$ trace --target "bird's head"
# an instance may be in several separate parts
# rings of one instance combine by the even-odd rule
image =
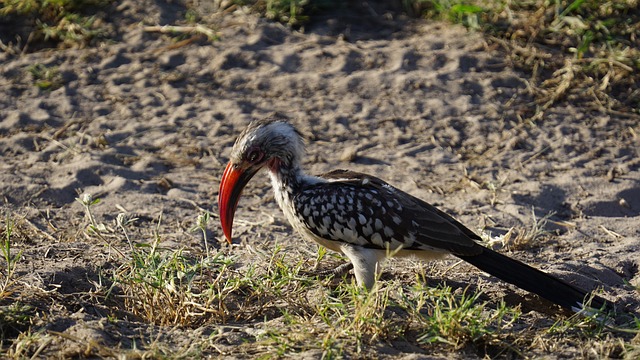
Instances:
[[[256,173],[264,167],[275,173],[291,169],[299,164],[300,158],[304,152],[304,144],[301,136],[293,126],[286,121],[269,119],[252,122],[238,137],[231,152],[230,160],[225,169],[220,184],[218,199],[221,225],[226,239],[230,244],[232,236],[232,228],[234,216],[242,190]]]

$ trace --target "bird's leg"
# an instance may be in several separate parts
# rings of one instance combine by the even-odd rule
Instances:
[[[348,244],[343,244],[341,247],[341,252],[349,258],[354,267],[354,272],[356,279],[358,285],[368,289],[372,289],[376,279],[377,274],[381,271],[381,264],[385,256],[385,252],[380,250],[365,248]]]

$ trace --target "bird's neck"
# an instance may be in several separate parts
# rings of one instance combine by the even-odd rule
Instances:
[[[269,171],[276,201],[283,212],[285,217],[295,230],[304,235],[313,236],[303,222],[297,210],[299,204],[296,204],[299,195],[305,191],[305,189],[314,184],[323,181],[321,178],[306,175],[299,165],[298,163],[294,166],[274,168],[270,166]]]
[[[307,177],[301,168],[299,162],[295,161],[288,163],[278,159],[273,159],[268,163],[269,174],[271,178],[273,187],[277,194],[280,193],[285,193],[288,195],[292,195],[298,191],[305,181]]]
[[[277,202],[283,210],[287,211],[287,208],[293,205],[293,199],[303,188],[323,180],[313,176],[306,175],[302,169],[298,161],[294,161],[290,163],[283,162],[275,159],[268,164],[269,173]]]

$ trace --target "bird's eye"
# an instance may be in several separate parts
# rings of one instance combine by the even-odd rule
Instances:
[[[258,149],[251,149],[247,154],[246,159],[251,163],[256,163],[263,159],[264,153]]]

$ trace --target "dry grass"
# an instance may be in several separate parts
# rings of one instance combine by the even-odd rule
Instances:
[[[493,236],[489,233],[482,233],[482,237],[489,247],[493,248],[495,243],[501,248],[506,248],[512,250],[520,250],[538,247],[552,235],[551,231],[547,229],[547,225],[554,213],[550,213],[540,218],[536,216],[534,207],[531,210],[532,220],[530,224],[520,227],[511,227],[505,234],[497,236]]]
[[[94,39],[102,37],[109,31],[105,23],[99,20],[94,14],[111,2],[110,0],[58,0],[54,1],[36,0],[6,0],[0,3],[0,20],[9,23],[15,33],[5,34],[8,44],[0,43],[0,50],[15,54],[27,52],[32,44],[34,49],[39,49],[48,44],[63,47],[83,47],[91,44]]]
[[[585,2],[574,1],[535,8],[527,11],[523,6],[509,11],[519,16],[506,31],[497,33],[504,41],[497,42],[505,46],[515,66],[531,72],[530,87],[541,110],[546,110],[558,101],[566,100],[570,102],[585,101],[595,110],[639,114],[640,91],[638,92],[640,61],[640,51],[637,38],[640,33],[637,16],[638,4],[631,1]]]
[[[414,281],[403,280],[404,276],[379,281],[373,290],[366,291],[356,286],[350,277],[333,280],[310,277],[301,270],[311,267],[306,260],[286,254],[277,246],[259,256],[261,261],[246,265],[237,264],[235,258],[218,249],[197,254],[181,248],[175,249],[165,247],[160,232],[161,216],[152,229],[136,229],[135,220],[116,215],[114,226],[94,216],[93,208],[101,204],[89,195],[79,198],[85,208],[82,232],[89,243],[103,244],[103,252],[110,254],[109,266],[99,267],[99,281],[93,281],[92,287],[71,297],[60,295],[21,278],[14,270],[22,253],[10,249],[16,244],[41,235],[9,213],[5,218],[2,232],[4,249],[10,248],[2,267],[4,289],[1,308],[3,355],[14,359],[43,356],[121,357],[134,358],[157,357],[180,358],[209,355],[272,358],[314,351],[326,358],[377,356],[377,348],[391,344],[406,344],[436,354],[454,351],[485,356],[523,356],[531,351],[547,352],[548,348],[577,346],[606,355],[631,355],[636,348],[624,345],[632,335],[607,328],[598,316],[559,318],[556,323],[532,327],[534,314],[522,314],[519,307],[510,307],[501,300],[487,301],[481,292],[454,288],[445,285],[427,286],[417,273]],[[156,326],[190,332],[184,345],[176,346],[165,338],[135,335],[139,340],[131,345],[110,342],[107,337],[70,331],[60,332],[42,326],[59,316],[76,318],[62,309],[78,307],[78,300],[104,312],[99,327],[85,323],[89,334],[117,334],[125,329]],[[640,320],[625,327],[626,331],[640,331]],[[199,226],[207,226],[203,216],[196,216]],[[228,340],[232,332],[243,334],[234,340]],[[540,228],[540,220],[534,220],[533,232]],[[212,330],[210,337],[201,335]]]

